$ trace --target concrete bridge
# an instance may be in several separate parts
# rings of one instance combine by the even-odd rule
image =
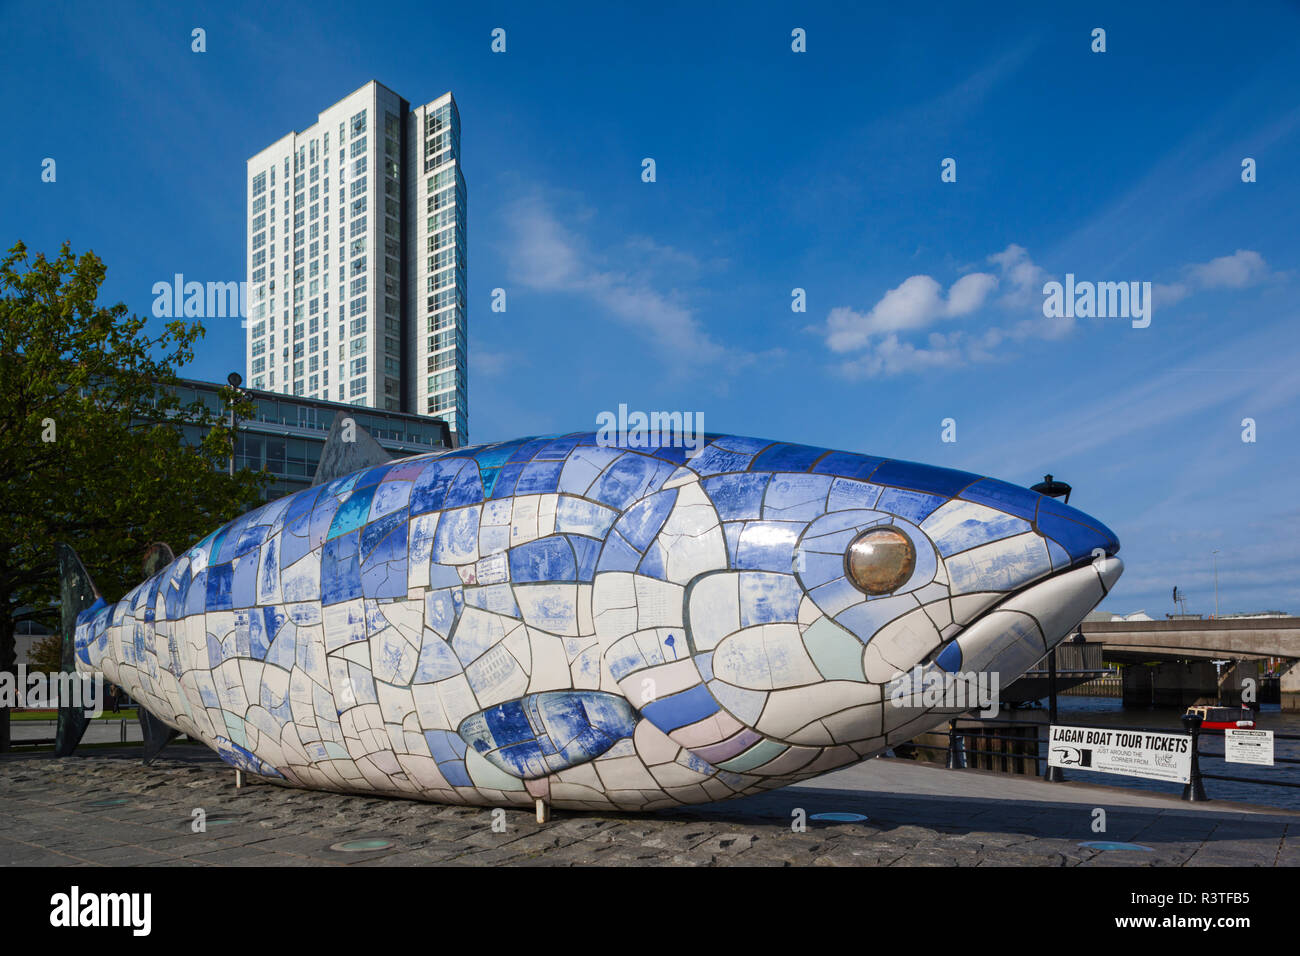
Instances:
[[[1105,661],[1117,663],[1141,663],[1164,660],[1213,659],[1257,660],[1272,657],[1300,660],[1300,617],[1234,619],[1086,622],[1080,626],[1087,642],[1105,645]]]
[[[1249,677],[1261,681],[1267,658],[1283,658],[1280,683],[1281,705],[1285,710],[1300,710],[1300,617],[1187,620],[1086,622],[1080,626],[1088,644],[1102,644],[1105,662],[1126,665],[1154,665],[1124,667],[1125,703],[1152,703],[1180,706],[1223,698],[1225,703],[1238,701],[1242,679]],[[1212,660],[1229,660],[1235,663],[1221,675],[1217,675]]]

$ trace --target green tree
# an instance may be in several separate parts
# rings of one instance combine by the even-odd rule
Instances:
[[[57,624],[59,587],[53,544],[62,540],[74,545],[107,601],[115,600],[142,580],[141,561],[152,542],[163,541],[180,551],[259,501],[266,477],[258,472],[225,473],[234,435],[221,414],[197,402],[183,406],[175,394],[176,370],[189,362],[204,331],[200,322],[169,321],[156,336],[146,331],[146,319],[130,314],[122,303],[107,308],[96,303],[106,268],[91,251],[75,257],[66,243],[53,261],[38,252],[32,259],[20,241],[0,263],[0,671],[15,672],[15,624],[27,616]],[[0,708],[0,753],[9,748],[9,711]],[[201,445],[183,442],[182,426],[193,426],[203,433]],[[236,414],[247,418],[252,408],[236,402]],[[222,389],[223,401],[239,399],[232,389]]]
[[[34,642],[28,654],[28,670],[45,673],[57,673],[61,668],[62,642],[60,633],[55,633]]]

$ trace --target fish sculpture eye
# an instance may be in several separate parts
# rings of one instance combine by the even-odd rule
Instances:
[[[845,554],[845,565],[848,579],[860,590],[869,595],[882,595],[894,591],[911,578],[916,566],[916,552],[912,540],[901,530],[891,525],[866,529],[852,541]]]

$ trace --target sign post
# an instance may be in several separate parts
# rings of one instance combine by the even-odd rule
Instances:
[[[1069,767],[1188,784],[1191,779],[1192,738],[1186,734],[1075,727],[1051,725],[1049,731],[1048,766]]]
[[[1267,766],[1274,766],[1274,744],[1272,731],[1235,728],[1229,728],[1224,731],[1225,751],[1225,761],[1239,763]]]

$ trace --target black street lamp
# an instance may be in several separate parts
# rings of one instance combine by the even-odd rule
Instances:
[[[1042,482],[1032,486],[1031,490],[1052,498],[1064,498],[1064,503],[1068,504],[1070,494],[1072,490],[1071,486],[1064,482],[1055,480],[1051,474],[1047,474]]]
[[[1048,654],[1049,688],[1049,727],[1057,722],[1057,656],[1055,645]],[[1042,482],[1032,486],[1031,490],[1051,498],[1063,498],[1067,505],[1072,487],[1064,482],[1055,480],[1051,474],[1047,474]],[[1050,766],[1045,767],[1044,778],[1045,782],[1060,782],[1065,779],[1062,768]]]
[[[242,378],[238,372],[232,371],[228,376],[228,383],[235,393],[229,405],[229,424],[231,432],[231,447],[229,459],[229,475],[233,478],[235,471],[236,433],[237,419],[235,409],[235,404],[243,395],[241,388]]]

